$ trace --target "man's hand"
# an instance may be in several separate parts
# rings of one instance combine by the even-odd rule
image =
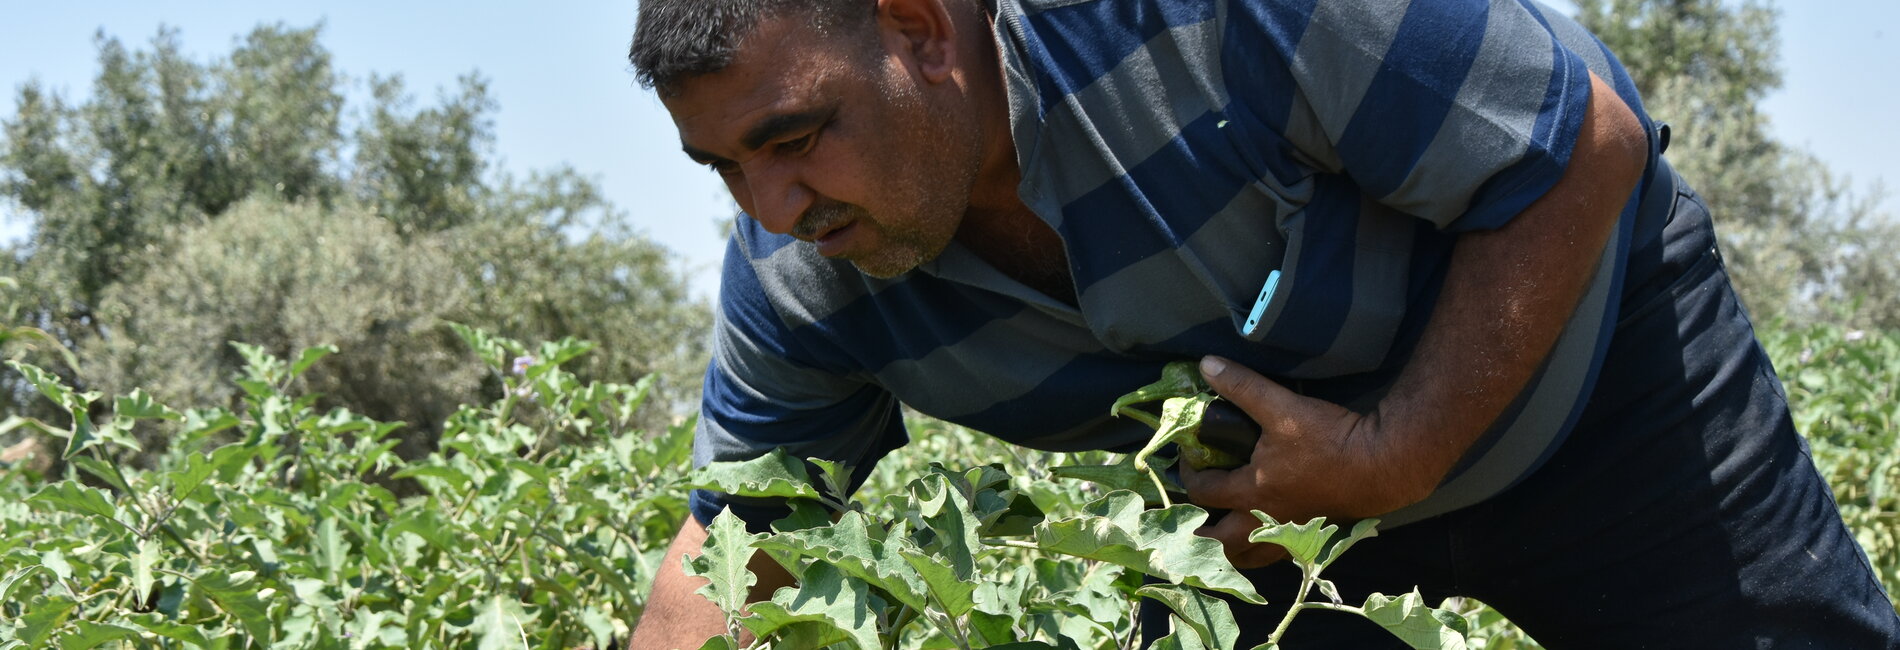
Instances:
[[[1340,521],[1380,515],[1424,499],[1533,377],[1576,308],[1646,164],[1648,147],[1640,121],[1604,81],[1592,75],[1592,91],[1568,167],[1553,188],[1497,231],[1462,233],[1455,245],[1442,290],[1419,345],[1390,390],[1370,414],[1360,415],[1330,403],[1300,396],[1239,365],[1217,359],[1202,366],[1210,385],[1261,423],[1263,434],[1248,465],[1225,471],[1183,472],[1184,484],[1195,504],[1234,510],[1203,533],[1222,541],[1237,567],[1261,566],[1280,558],[1279,547],[1260,548],[1245,539],[1260,523],[1248,511],[1256,508],[1283,521],[1302,522],[1321,515]]]
[[[1298,395],[1263,376],[1229,360],[1210,356],[1202,360],[1201,370],[1211,387],[1261,425],[1261,435],[1247,464],[1237,468],[1196,470],[1183,464],[1182,481],[1193,503],[1206,507],[1230,509],[1228,514],[1197,532],[1222,542],[1236,567],[1249,568],[1267,565],[1285,557],[1280,546],[1248,542],[1247,536],[1262,524],[1250,511],[1258,509],[1282,521],[1303,522],[1318,516],[1352,519],[1368,517],[1398,509],[1425,496],[1394,483],[1387,469],[1398,463],[1388,457],[1371,418],[1326,401]]]

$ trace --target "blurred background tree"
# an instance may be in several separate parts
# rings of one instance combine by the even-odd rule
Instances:
[[[526,341],[578,336],[601,344],[578,371],[586,378],[629,382],[649,372],[662,373],[657,403],[677,407],[696,396],[709,314],[691,298],[670,254],[633,231],[627,215],[605,200],[589,179],[571,169],[545,170],[522,180],[492,170],[492,115],[497,106],[479,77],[469,75],[432,105],[419,106],[397,77],[371,77],[370,106],[346,113],[346,76],[334,69],[318,28],[257,27],[225,57],[200,63],[184,56],[176,31],[163,30],[141,51],[103,34],[96,37],[100,71],[88,97],[74,102],[29,83],[20,88],[0,146],[0,195],[30,222],[28,237],[0,253],[0,309],[10,320],[4,354],[47,366],[84,389],[120,393],[138,386],[175,405],[233,404],[228,379],[242,363],[226,341],[255,343],[281,356],[311,345],[336,344],[343,352],[305,377],[327,402],[379,419],[405,421],[425,439],[457,405],[500,389],[443,323],[453,320]],[[60,419],[12,373],[0,373],[0,413]],[[655,420],[668,417],[665,408],[644,410]]]
[[[1781,84],[1775,10],[1757,1],[1727,2],[1720,0],[1577,0],[1580,21],[1605,41],[1631,71],[1651,116],[1671,124],[1673,137],[1668,159],[1712,209],[1724,255],[1746,306],[1759,324],[1781,319],[1796,327],[1816,320],[1835,320],[1848,327],[1900,328],[1900,298],[1892,289],[1900,278],[1900,231],[1890,215],[1878,213],[1880,189],[1860,190],[1813,155],[1774,139],[1760,101]]]

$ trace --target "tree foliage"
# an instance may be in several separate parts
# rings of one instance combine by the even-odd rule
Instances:
[[[1900,267],[1890,252],[1900,245],[1900,230],[1889,216],[1877,212],[1879,191],[1856,191],[1850,181],[1811,154],[1777,141],[1759,101],[1782,83],[1776,61],[1778,42],[1774,9],[1753,0],[1739,4],[1720,0],[1579,0],[1579,18],[1622,59],[1642,92],[1649,115],[1673,125],[1669,160],[1710,206],[1729,268],[1751,313],[1763,321],[1783,316],[1796,324],[1840,318],[1855,326],[1900,327],[1900,301],[1889,288],[1900,279]]]
[[[0,197],[28,222],[28,238],[0,255],[0,273],[18,281],[0,292],[9,332],[44,334],[32,341],[16,335],[4,354],[44,364],[81,388],[119,391],[141,385],[182,406],[231,406],[237,395],[225,383],[242,362],[224,342],[246,340],[282,356],[309,345],[336,344],[349,351],[327,370],[306,377],[327,399],[372,417],[434,425],[456,405],[499,390],[499,381],[471,369],[444,321],[461,322],[523,339],[581,335],[602,345],[579,369],[583,377],[623,381],[657,371],[681,385],[660,387],[662,404],[692,393],[707,313],[690,299],[668,252],[634,233],[627,215],[603,198],[589,179],[569,168],[534,172],[524,179],[498,171],[493,163],[495,101],[473,73],[432,104],[419,104],[398,77],[370,76],[366,106],[345,110],[350,78],[335,69],[317,28],[266,25],[253,31],[224,56],[202,62],[184,54],[177,31],[161,30],[143,50],[102,34],[96,38],[100,71],[87,96],[70,100],[33,82],[21,86],[0,147]],[[48,415],[17,380],[0,381],[0,411]],[[78,367],[56,357],[61,346],[77,352]],[[666,418],[665,409],[649,409],[651,424]]]

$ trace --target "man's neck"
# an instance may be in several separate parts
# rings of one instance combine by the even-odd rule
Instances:
[[[1058,233],[1019,201],[1016,209],[1004,211],[980,211],[973,209],[966,217],[956,236],[958,242],[1003,274],[1055,300],[1071,306],[1078,304],[1064,245]]]

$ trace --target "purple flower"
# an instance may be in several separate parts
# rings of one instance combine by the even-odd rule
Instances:
[[[524,375],[530,366],[536,362],[535,358],[529,355],[515,357],[512,365],[513,369],[512,372],[517,375]]]

